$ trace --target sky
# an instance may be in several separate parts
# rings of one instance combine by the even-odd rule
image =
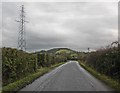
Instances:
[[[79,51],[86,51],[88,47],[92,50],[95,50],[105,46],[109,45],[113,42],[118,40],[118,3],[116,2],[25,2],[20,3],[16,2],[3,2],[2,5],[2,46],[16,48],[18,43],[19,23],[15,22],[15,20],[19,20],[20,8],[21,5],[23,4],[25,8],[25,13],[26,19],[30,22],[25,24],[26,42],[26,47],[27,51],[36,51],[46,49],[57,48],[61,47],[73,49]]]

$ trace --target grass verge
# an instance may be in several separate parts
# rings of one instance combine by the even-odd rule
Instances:
[[[8,93],[13,93],[20,90],[20,89],[33,82],[33,81],[41,76],[46,73],[52,70],[56,67],[60,66],[61,65],[65,63],[63,62],[53,65],[52,66],[47,68],[47,67],[39,69],[34,73],[30,75],[29,75],[26,77],[15,82],[11,83],[6,86],[5,85],[2,89],[2,93],[6,93],[10,92]]]
[[[116,89],[114,90],[118,93],[120,93],[120,83],[118,81],[111,78],[107,76],[96,71],[90,67],[86,64],[82,62],[79,62],[80,65],[94,76],[105,83],[105,84],[109,86],[113,89]]]

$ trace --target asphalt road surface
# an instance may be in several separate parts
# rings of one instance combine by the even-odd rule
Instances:
[[[80,66],[79,66],[78,62],[74,61],[70,61],[60,66],[48,73],[37,79],[32,83],[28,85],[19,91],[112,91],[112,90],[100,81],[94,77],[85,70]]]

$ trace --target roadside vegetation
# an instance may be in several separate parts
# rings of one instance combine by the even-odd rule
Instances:
[[[18,80],[30,74],[35,72],[36,70],[36,63],[37,59],[36,58],[36,54],[28,53],[25,52],[20,50],[9,48],[3,48],[2,51],[2,74],[3,72],[2,76],[2,80],[3,86],[7,85],[8,84]]]
[[[76,56],[76,52],[72,50],[65,48],[59,48],[53,49],[46,51],[44,50],[32,53],[28,53],[24,51],[11,48],[4,48],[6,47],[2,48],[2,76],[3,92],[10,92],[17,91],[28,84],[32,82],[37,78],[50,71],[56,67],[66,62],[72,55],[72,59],[74,59]]]
[[[109,46],[103,49],[100,49],[96,51],[92,52],[84,53],[84,55],[80,57],[79,61],[81,65],[82,66],[91,73],[99,79],[106,83],[108,85],[115,89],[115,90],[120,91],[120,60],[119,62],[120,58],[119,60],[120,56],[120,47],[117,42],[113,42],[111,45],[111,46]],[[119,46],[112,46],[115,43],[117,45]]]
[[[56,67],[60,66],[60,65],[64,64],[64,62],[60,62],[62,63],[55,64],[49,67],[45,67],[40,69],[37,69],[37,71],[21,79],[9,84],[8,85],[3,87],[3,93],[5,92],[6,93],[8,92],[11,93],[19,91],[20,89],[31,83],[38,78],[44,74],[52,70]]]
[[[99,79],[104,82],[108,85],[115,89],[115,90],[120,91],[120,64],[119,60],[120,56],[120,44],[119,46],[118,42],[113,42],[111,45],[105,48],[100,49],[93,52],[77,52],[73,50],[66,48],[54,48],[46,51],[44,50],[32,53],[27,53],[27,52],[11,48],[2,48],[2,75],[3,91],[17,91],[28,84],[32,82],[37,78],[50,71],[56,67],[70,60],[75,60],[79,61],[80,65],[82,66],[92,74]]]
[[[119,84],[118,79],[114,79],[109,76],[108,76],[104,74],[100,74],[102,73],[98,72],[90,67],[86,64],[83,62],[79,62],[80,65],[94,76],[103,82],[107,85],[111,87],[111,88],[117,92],[118,90],[118,93],[119,93],[120,89],[120,82]]]

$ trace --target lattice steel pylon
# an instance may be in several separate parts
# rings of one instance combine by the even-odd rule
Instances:
[[[25,20],[25,16],[24,5],[22,5],[21,8],[20,12],[20,16],[19,20],[17,20],[15,21],[20,23],[19,27],[19,31],[18,42],[18,49],[20,50],[24,50],[25,52],[26,48],[26,44],[25,31],[25,22],[28,22],[26,21]]]

